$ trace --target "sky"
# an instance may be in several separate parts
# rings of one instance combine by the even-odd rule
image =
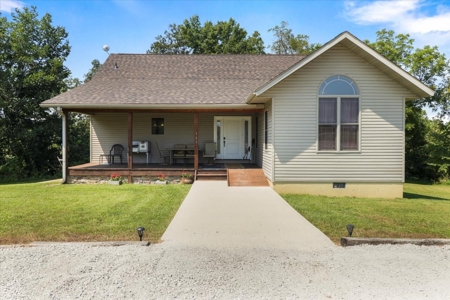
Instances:
[[[36,6],[40,17],[47,13],[53,16],[53,26],[63,26],[68,33],[71,52],[65,65],[72,71],[72,76],[82,79],[91,67],[91,62],[94,58],[104,63],[108,54],[102,50],[103,45],[109,45],[111,53],[145,53],[158,35],[162,35],[171,23],[179,24],[197,13],[201,22],[210,21],[226,21],[233,17],[250,35],[256,30],[260,33],[266,46],[272,44],[273,36],[268,30],[284,21],[288,22],[294,34],[307,34],[311,43],[325,43],[344,31],[349,31],[361,40],[376,41],[376,31],[384,28],[393,30],[397,33],[409,33],[415,40],[415,46],[435,45],[450,58],[450,1],[432,0],[382,1],[298,0],[260,1],[246,0],[204,0],[176,1],[134,0],[0,0],[0,14],[10,19],[14,9],[29,6]]]

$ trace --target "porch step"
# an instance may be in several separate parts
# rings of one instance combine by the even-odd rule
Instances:
[[[196,180],[227,180],[227,171],[225,170],[198,170],[196,176]]]
[[[269,186],[268,181],[262,169],[228,169],[228,185],[231,186]]]

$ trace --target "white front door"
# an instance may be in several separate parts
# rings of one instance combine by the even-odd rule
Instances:
[[[217,153],[216,158],[221,159],[243,159],[245,155],[245,151],[250,142],[251,136],[251,117],[247,116],[223,116],[214,118],[215,129],[214,134],[215,139],[214,140],[217,144]]]

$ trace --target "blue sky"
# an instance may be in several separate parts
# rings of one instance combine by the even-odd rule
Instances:
[[[377,30],[385,28],[394,30],[398,33],[409,33],[416,41],[416,46],[431,45],[438,45],[440,50],[450,56],[450,1],[429,0],[385,1],[293,1],[256,1],[246,0],[234,1],[230,0],[172,1],[138,0],[0,0],[0,10],[3,16],[9,17],[11,12],[15,7],[36,6],[41,17],[47,12],[52,15],[54,25],[63,26],[69,34],[69,41],[72,49],[66,65],[72,72],[72,76],[82,79],[89,69],[93,59],[99,59],[102,63],[108,56],[102,49],[103,44],[110,45],[110,53],[145,53],[157,35],[162,34],[172,22],[177,24],[197,13],[202,22],[207,21],[217,22],[233,18],[250,34],[256,31],[260,33],[267,47],[272,41],[272,35],[267,30],[286,20],[295,34],[306,34],[310,36],[310,42],[325,43],[343,31],[349,31],[361,39],[375,40]]]

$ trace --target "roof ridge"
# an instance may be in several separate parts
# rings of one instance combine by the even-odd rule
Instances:
[[[141,56],[172,56],[189,57],[210,56],[212,57],[217,56],[252,56],[271,57],[275,56],[278,57],[285,57],[290,56],[295,57],[308,56],[304,54],[270,54],[272,53],[264,54],[231,54],[233,53],[227,54],[222,53],[218,54],[166,54],[144,53],[112,53],[109,55],[119,55],[123,56],[127,55],[132,56],[132,55]]]

